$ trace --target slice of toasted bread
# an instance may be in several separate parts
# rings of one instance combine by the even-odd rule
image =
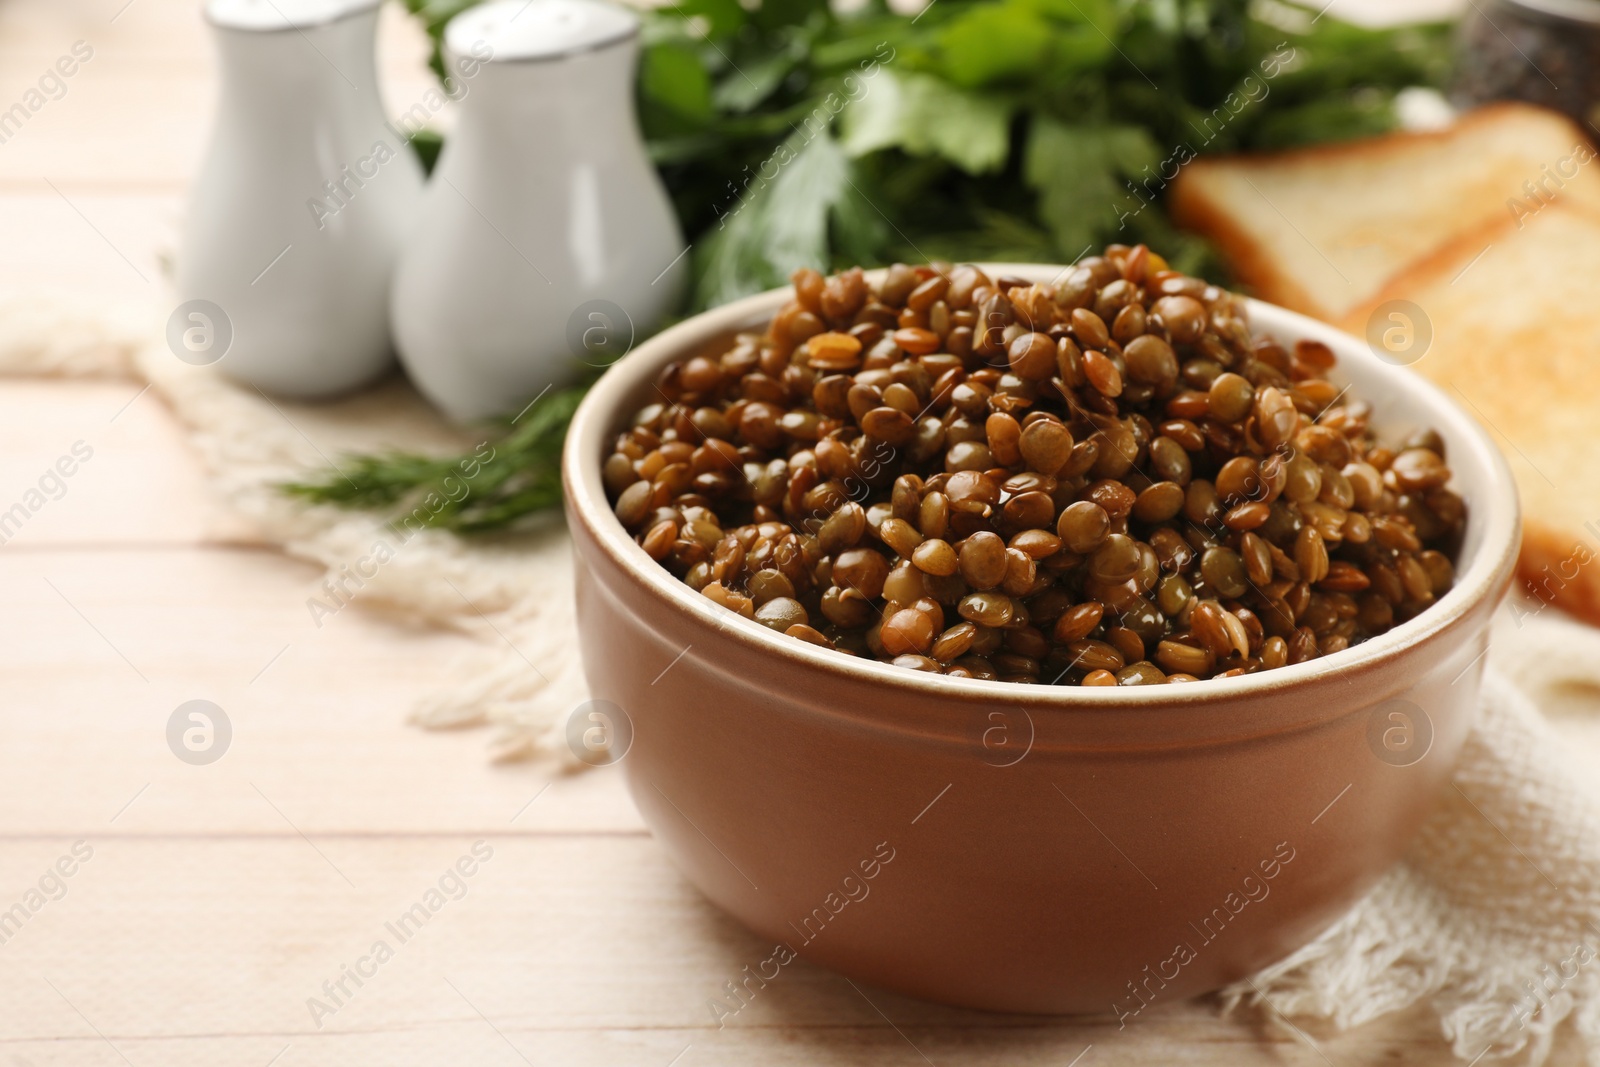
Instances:
[[[1600,306],[1595,299],[1595,281],[1600,278],[1600,212],[1559,201],[1517,221],[1505,216],[1468,230],[1389,281],[1365,308],[1353,310],[1339,325],[1359,336],[1365,332],[1370,309],[1387,300],[1411,300],[1432,323],[1433,343],[1413,366],[1474,412],[1502,446],[1517,480],[1524,508],[1524,543],[1518,569],[1534,597],[1600,624]]]
[[[1210,237],[1227,257],[1242,283],[1262,298],[1331,321],[1341,320],[1354,308],[1364,306],[1393,277],[1458,234],[1495,218],[1510,219],[1541,207],[1540,197],[1590,204],[1600,211],[1600,166],[1572,162],[1575,149],[1589,144],[1581,130],[1563,115],[1520,104],[1501,104],[1479,109],[1442,131],[1399,133],[1354,143],[1320,146],[1263,156],[1203,158],[1186,165],[1171,187],[1170,208],[1179,224]]]

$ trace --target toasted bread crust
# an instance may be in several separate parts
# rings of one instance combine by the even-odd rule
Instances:
[[[1179,227],[1198,233],[1210,240],[1222,253],[1232,270],[1239,287],[1264,300],[1318,318],[1327,318],[1327,310],[1315,301],[1308,291],[1276,268],[1264,247],[1246,232],[1231,213],[1205,193],[1198,179],[1184,180],[1193,167],[1207,168],[1204,161],[1195,161],[1184,168],[1172,186],[1168,201],[1169,213]]]
[[[1519,227],[1517,219],[1507,216],[1495,215],[1471,223],[1449,239],[1416,259],[1387,280],[1373,297],[1334,322],[1340,328],[1359,336],[1363,333],[1367,318],[1376,307],[1390,300],[1405,298],[1439,279],[1455,279],[1488,246],[1497,242]],[[1561,201],[1549,205],[1549,210],[1582,215],[1600,223],[1600,213],[1580,203]]]
[[[1555,606],[1592,624],[1600,624],[1600,550],[1591,540],[1545,526],[1536,519],[1525,517],[1522,544],[1516,573],[1535,599]]]
[[[1532,596],[1543,603],[1553,605],[1589,623],[1600,625],[1600,529],[1582,530],[1547,521],[1525,509],[1518,575]],[[1486,247],[1506,239],[1519,228],[1516,219],[1498,216],[1471,226],[1394,276],[1369,303],[1345,316],[1338,325],[1359,336],[1372,309],[1388,300],[1407,298],[1431,286],[1450,282],[1461,274]],[[1583,216],[1600,224],[1600,214],[1584,205],[1570,201],[1551,205],[1546,210]]]
[[[1563,114],[1517,101],[1486,104],[1462,116],[1451,126],[1440,130],[1399,131],[1357,141],[1320,144],[1260,154],[1222,154],[1195,159],[1180,170],[1168,193],[1169,213],[1179,226],[1201,234],[1213,242],[1225,257],[1241,285],[1264,300],[1329,321],[1336,313],[1280,268],[1270,249],[1247,231],[1235,210],[1209,193],[1207,175],[1229,171],[1258,171],[1282,165],[1321,161],[1366,159],[1375,167],[1383,165],[1387,157],[1420,144],[1444,143],[1478,127],[1523,117],[1566,126],[1575,143],[1590,141],[1587,133]],[[1397,275],[1411,271],[1418,263],[1406,264]]]
[[[1358,336],[1364,333],[1366,320],[1375,308],[1390,300],[1406,298],[1438,280],[1454,278],[1488,245],[1493,244],[1515,225],[1515,220],[1505,216],[1493,216],[1471,223],[1445,242],[1420,256],[1386,281],[1374,296],[1335,321],[1335,325]]]
[[[1564,116],[1526,105],[1507,103],[1481,107],[1445,130],[1396,133],[1356,143],[1322,145],[1257,156],[1211,157],[1188,164],[1170,187],[1169,204],[1175,221],[1210,238],[1225,255],[1241,281],[1265,299],[1331,321],[1359,337],[1375,307],[1394,299],[1422,299],[1427,292],[1441,293],[1463,276],[1489,246],[1517,240],[1523,222],[1508,212],[1466,213],[1437,245],[1419,247],[1356,306],[1333,313],[1290,273],[1291,268],[1246,224],[1248,219],[1237,204],[1237,180],[1230,195],[1211,177],[1268,173],[1280,165],[1321,161],[1366,161],[1374,181],[1382,181],[1401,153],[1420,144],[1441,143],[1485,124],[1532,117],[1549,127],[1553,120],[1568,127],[1573,141],[1593,143],[1588,135]],[[1600,625],[1600,525],[1581,528],[1582,517],[1561,501],[1540,514],[1524,513],[1524,534],[1518,572],[1534,598]],[[1600,225],[1600,211],[1591,198],[1561,196],[1536,210]],[[1469,369],[1440,364],[1428,375],[1445,384]],[[1583,404],[1584,390],[1576,389],[1562,406]],[[1552,240],[1548,217],[1544,233],[1535,240]]]

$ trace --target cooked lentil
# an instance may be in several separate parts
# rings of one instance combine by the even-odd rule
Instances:
[[[1251,337],[1242,302],[1229,292],[1172,271],[1149,249],[1111,245],[1049,286],[987,275],[973,265],[892,266],[876,286],[857,268],[829,277],[804,269],[794,275],[795,294],[763,333],[740,334],[724,350],[669,365],[657,380],[661,401],[642,409],[606,458],[602,472],[618,518],[651,557],[722,607],[803,641],[925,672],[1027,683],[1143,685],[1242,675],[1331,654],[1411,618],[1449,589],[1466,505],[1451,489],[1442,439],[1425,428],[1383,448],[1369,426],[1370,407],[1327,381],[1335,356],[1324,344]]]

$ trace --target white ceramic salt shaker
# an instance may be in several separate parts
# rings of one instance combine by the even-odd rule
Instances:
[[[337,395],[383,374],[394,359],[388,316],[389,287],[403,232],[416,221],[423,193],[422,171],[402,132],[385,122],[374,57],[379,0],[207,0],[204,9],[219,50],[222,90],[210,144],[192,191],[175,273],[183,300],[210,300],[229,318],[233,338],[218,370],[270,393],[303,398]]]
[[[633,94],[640,22],[630,11],[598,0],[502,0],[465,11],[446,27],[445,48],[457,59],[486,55],[429,185],[421,223],[406,242],[393,288],[392,319],[401,361],[418,387],[447,415],[459,421],[515,413],[547,387],[569,381],[582,364],[617,354],[675,306],[687,274],[683,238],[665,190],[649,159],[637,124]]]

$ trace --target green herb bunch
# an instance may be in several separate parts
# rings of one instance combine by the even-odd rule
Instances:
[[[1441,85],[1448,69],[1448,27],[1439,23],[1373,31],[1272,0],[935,0],[915,15],[895,14],[880,0],[859,0],[850,12],[823,0],[672,0],[640,14],[645,27],[636,98],[642,131],[693,249],[692,311],[783,284],[795,269],[947,260],[1071,261],[1106,242],[1148,243],[1179,269],[1226,281],[1207,244],[1174,228],[1162,205],[1165,189],[1179,166],[1198,155],[1336,141],[1391,129],[1396,95],[1403,87]],[[560,500],[556,470],[562,426],[537,437],[507,437],[497,455],[526,474],[485,489],[475,507],[436,520],[464,531],[505,526]],[[345,472],[291,488],[306,499],[357,506],[396,505],[432,487],[429,461],[396,455],[358,460]],[[438,43],[445,23],[471,0],[405,0]]]
[[[434,457],[402,452],[348,456],[334,469],[311,481],[288,483],[281,489],[308,502],[395,512],[396,525],[442,527],[466,534],[504,529],[562,504],[560,457],[566,428],[591,382],[545,393],[528,405],[517,419],[465,456]]]

